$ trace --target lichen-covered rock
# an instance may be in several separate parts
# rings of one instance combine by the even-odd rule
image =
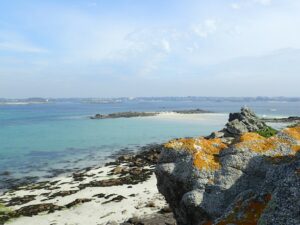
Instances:
[[[265,124],[260,122],[255,115],[248,109],[242,109],[242,114],[230,114],[230,123],[237,120],[245,125],[246,129],[241,132],[230,144],[225,137],[176,139],[165,144],[165,148],[162,151],[159,162],[156,168],[157,184],[159,190],[164,196],[172,209],[177,221],[178,225],[253,225],[257,224],[264,225],[283,224],[295,225],[300,223],[300,126],[293,127],[284,129],[274,136],[269,138],[263,137],[256,133],[251,132],[262,128]]]

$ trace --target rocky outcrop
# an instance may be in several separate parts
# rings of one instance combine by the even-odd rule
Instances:
[[[157,185],[160,192],[164,195],[176,218],[178,225],[253,225],[257,224],[262,225],[293,225],[300,224],[300,153],[300,126],[290,127],[282,130],[272,137],[266,138],[255,132],[267,126],[250,110],[243,108],[241,113],[230,114],[229,121],[224,129],[216,134],[220,137],[212,137],[186,138],[173,140],[165,144],[155,171],[158,181]]]
[[[155,116],[159,114],[156,112],[117,112],[119,113],[103,114],[97,114],[94,116],[90,117],[90,119],[108,119],[121,118],[125,118],[140,117]]]
[[[222,137],[236,137],[242,134],[242,133],[251,132],[255,132],[267,127],[267,126],[264,121],[257,116],[255,114],[252,110],[246,107],[243,107],[239,113],[230,113],[228,122],[223,130],[217,132],[213,132],[210,136],[211,138]]]
[[[134,112],[128,111],[130,112],[119,112],[108,114],[97,114],[93,116],[90,117],[90,119],[107,119],[124,118],[143,117],[156,116],[160,114],[162,112]],[[189,109],[187,110],[175,110],[170,112],[181,114],[196,114],[209,113],[213,113],[210,111],[199,109]]]

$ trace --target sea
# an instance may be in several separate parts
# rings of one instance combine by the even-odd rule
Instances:
[[[134,152],[144,146],[163,143],[173,138],[186,137],[194,137],[209,134],[224,127],[227,120],[229,112],[238,112],[242,106],[247,106],[254,110],[259,116],[274,117],[300,116],[300,102],[272,101],[237,101],[228,101],[158,100],[139,100],[127,101],[98,103],[61,101],[42,104],[0,104],[0,189],[4,189],[11,185],[30,180],[34,181],[48,178],[91,166],[100,166],[112,159],[112,155],[116,155],[120,152]],[[167,112],[176,110],[199,109],[216,112],[212,114],[180,115],[164,112],[161,116],[96,120],[88,118],[98,113],[105,114],[116,112],[137,111],[154,112],[152,111]]]

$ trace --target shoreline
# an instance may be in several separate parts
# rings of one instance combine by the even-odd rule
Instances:
[[[42,176],[36,174],[19,177],[20,176],[14,177],[14,171],[5,170],[0,173],[0,181],[6,184],[6,186],[0,184],[5,187],[0,190],[0,196],[9,191],[17,189],[20,187],[34,184],[38,183],[51,181],[59,178],[69,176],[75,173],[81,173],[82,171],[86,171],[95,168],[106,167],[104,166],[113,165],[121,157],[125,155],[127,156],[132,155],[132,156],[142,154],[140,153],[145,152],[162,145],[162,143],[151,143],[139,146],[136,146],[135,149],[125,147],[113,152],[109,155],[105,156],[100,162],[81,167],[75,166],[72,168],[56,168],[47,170],[46,173],[49,175],[44,176],[44,172]]]
[[[154,174],[154,170],[162,145],[156,145],[143,149],[136,153],[126,155],[122,155],[113,161],[107,163],[101,167],[90,167],[80,171],[74,172],[70,175],[57,177],[47,181],[35,183],[9,190],[0,195],[0,203],[12,210],[6,219],[2,217],[3,222],[9,219],[5,224],[19,225],[24,224],[37,224],[41,225],[60,224],[105,224],[110,223],[117,224],[139,218],[141,219],[150,218],[157,214],[164,220],[172,221],[173,217],[163,197],[158,191],[156,187],[156,178]],[[154,216],[156,220],[159,217]]]

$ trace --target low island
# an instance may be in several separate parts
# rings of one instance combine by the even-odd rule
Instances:
[[[142,117],[156,116],[165,112],[134,112],[130,111],[128,112],[119,112],[107,114],[97,114],[93,116],[90,117],[90,119],[106,119],[123,118]],[[185,114],[196,114],[209,113],[213,113],[210,111],[199,109],[189,109],[187,110],[177,110],[171,111],[172,113]]]

